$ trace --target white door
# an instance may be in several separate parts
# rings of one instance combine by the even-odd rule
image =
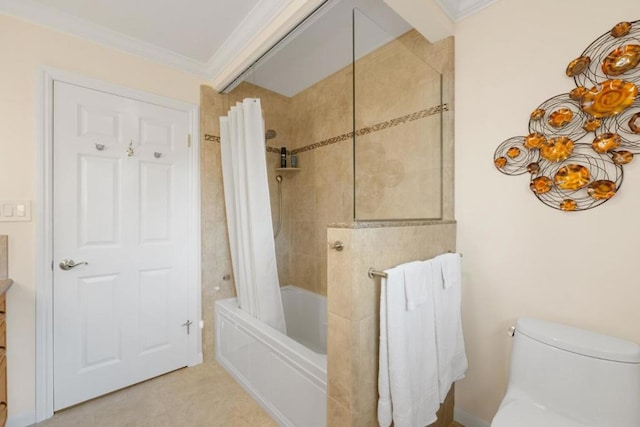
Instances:
[[[54,260],[53,270],[54,336],[54,410],[58,410],[187,365],[188,346],[187,332],[195,333],[194,325],[184,326],[188,321],[188,240],[189,182],[188,113],[62,82],[54,82],[53,154]],[[64,268],[62,260],[72,260]]]

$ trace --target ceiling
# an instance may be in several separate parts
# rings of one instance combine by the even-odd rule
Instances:
[[[380,0],[342,0],[338,2],[329,3],[315,14],[311,19],[302,25],[260,61],[244,78],[252,83],[289,97],[294,95],[326,77],[347,66],[352,62],[354,44],[357,59],[410,30],[411,26]],[[352,34],[355,30],[355,41]]]
[[[155,45],[162,49],[174,52],[197,61],[207,62],[259,0],[244,0],[222,1],[200,0],[179,1],[171,0],[136,1],[92,0],[31,0],[36,6],[60,13],[67,13],[90,23],[147,43]]]
[[[320,4],[324,0],[191,0],[187,1],[164,0],[0,0],[0,13],[5,13],[84,38],[120,50],[142,56],[211,80],[218,89],[239,74],[260,54],[264,52]],[[424,3],[437,2],[453,22],[497,0],[417,0]],[[338,31],[344,31],[344,22],[327,23]],[[362,3],[380,4],[383,0],[358,0]],[[302,43],[295,43],[299,53],[305,50]],[[415,2],[416,0],[393,0],[397,2]],[[216,78],[225,73],[225,82]],[[341,0],[329,0],[329,3],[341,3]],[[355,0],[342,0],[346,2],[359,2]]]

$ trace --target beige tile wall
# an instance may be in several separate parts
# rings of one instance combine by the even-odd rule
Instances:
[[[214,305],[216,300],[235,296],[235,290],[233,280],[223,280],[224,275],[232,275],[232,271],[227,232],[222,176],[220,146],[219,142],[204,140],[205,135],[219,135],[219,118],[228,106],[228,102],[224,96],[217,93],[213,88],[203,85],[201,89],[201,164],[201,230],[202,316],[204,321],[203,336],[203,351],[205,361],[214,360]]]
[[[436,114],[424,119],[411,121],[373,133],[356,137],[356,218],[364,220],[385,219],[442,218],[441,114]],[[441,66],[437,70],[427,61],[432,58],[426,54],[440,47],[429,43],[416,31],[411,31],[357,61],[355,67],[355,94],[356,128],[359,129],[441,104]]]
[[[382,270],[406,262],[418,259],[427,259],[444,252],[455,250],[456,225],[452,222],[429,225],[373,228],[328,228],[328,240],[341,240],[346,246],[342,252],[330,251],[328,257],[328,410],[328,425],[353,426],[368,426],[377,425],[377,384],[379,317],[379,279],[371,280],[366,273],[370,267]]]
[[[356,128],[370,126],[378,122],[405,115],[426,108],[440,104],[440,73],[425,60],[423,51],[429,44],[417,31],[409,31],[395,40],[372,52],[357,61],[355,65],[355,86]],[[407,43],[411,43],[411,48],[406,47]]]
[[[442,214],[442,180],[440,132],[441,124],[440,113],[431,116],[372,133],[356,137],[356,217],[361,220],[390,219],[440,218]],[[428,135],[432,137],[433,144],[429,144],[425,139]]]
[[[293,237],[290,256],[291,276],[291,283],[323,295],[327,294],[326,265],[327,249],[326,226],[332,222],[349,222],[353,219],[352,170],[353,157],[351,139],[297,154],[301,170],[292,181],[292,208]],[[350,66],[328,77],[291,98],[291,108],[293,124],[292,131],[292,149],[298,148],[328,139],[352,131],[352,72]],[[305,237],[295,237],[295,232],[302,232]]]
[[[431,45],[417,31],[411,31],[356,62],[356,128],[368,126],[440,104],[440,73],[443,79],[442,100],[450,107],[442,115],[438,114],[357,137],[357,178],[360,183],[370,183],[367,187],[358,184],[357,203],[364,208],[359,213],[363,219],[384,218],[415,218],[434,217],[453,219],[453,37]],[[349,139],[298,154],[301,172],[292,178],[291,219],[298,229],[311,227],[316,231],[301,248],[292,242],[290,254],[290,283],[326,295],[326,256],[327,252],[326,225],[334,223],[350,223],[353,219],[353,139]],[[291,147],[295,149],[353,131],[353,69],[350,65],[291,98],[293,117]],[[416,81],[416,86],[404,87],[399,94],[397,85],[388,83],[390,79]],[[434,144],[424,144],[424,135],[433,135]],[[444,126],[442,130],[443,146],[439,144],[441,120]],[[315,252],[308,249],[315,245]],[[431,90],[437,82],[437,90]]]

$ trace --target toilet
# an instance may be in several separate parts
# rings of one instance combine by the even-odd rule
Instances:
[[[531,318],[522,318],[517,321],[513,338],[509,384],[506,394],[490,427],[640,427],[640,344],[568,326]]]

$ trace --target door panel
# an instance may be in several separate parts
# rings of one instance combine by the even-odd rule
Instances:
[[[187,365],[187,329],[182,326],[187,320],[188,291],[187,286],[189,203],[189,149],[187,145],[188,116],[185,112],[64,83],[54,82],[54,188],[53,192],[54,218],[54,409],[58,410]],[[87,263],[64,271],[57,266],[64,258]]]
[[[140,242],[141,244],[153,242],[166,242],[170,239],[171,213],[171,187],[172,175],[171,166],[164,164],[142,163],[140,167],[140,227],[141,233]]]
[[[175,130],[173,124],[170,122],[158,120],[159,119],[154,120],[148,117],[140,119],[140,135],[139,139],[142,145],[153,145],[157,147],[162,147],[165,149],[172,149],[175,138]]]
[[[147,353],[161,350],[170,344],[170,337],[168,320],[165,313],[169,310],[170,286],[170,269],[159,269],[140,272],[140,315],[141,335],[142,339],[141,344],[141,353]]]
[[[102,141],[109,140],[115,142],[122,139],[122,129],[123,123],[122,116],[117,111],[99,107],[94,105],[85,105],[79,104],[78,109],[79,121],[78,119],[79,136],[86,137],[100,137]]]
[[[122,358],[120,329],[118,325],[117,300],[119,275],[107,275],[105,276],[80,278],[76,287],[79,294],[79,304],[82,308],[82,320],[80,342],[82,346],[82,354],[81,371],[97,369],[109,364],[119,363]]]
[[[80,161],[78,178],[80,206],[78,222],[78,233],[80,237],[80,246],[99,245],[113,245],[118,244],[119,238],[120,219],[118,214],[120,209],[121,199],[121,188],[120,183],[121,169],[120,160],[88,155],[80,155]]]

